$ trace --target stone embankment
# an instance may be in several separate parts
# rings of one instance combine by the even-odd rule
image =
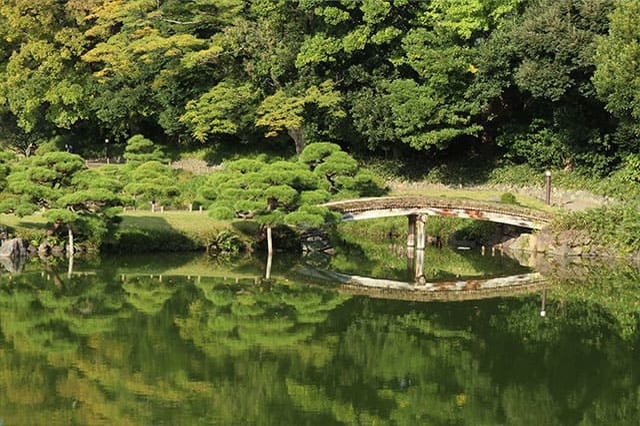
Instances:
[[[171,167],[175,169],[185,170],[190,172],[194,174],[205,174],[210,173],[217,170],[220,170],[224,167],[221,165],[209,165],[206,161],[197,159],[180,159],[182,160],[175,161],[170,164]]]
[[[27,240],[20,238],[13,238],[1,241],[0,252],[0,258],[14,258],[37,254],[43,256],[53,255],[58,256],[64,255],[67,251],[68,247],[64,245],[53,245],[46,241],[44,241],[37,246],[32,245]],[[77,247],[75,251],[79,251]]]
[[[3,241],[0,247],[0,258],[15,258],[28,255],[29,241],[19,238],[14,238]]]
[[[516,252],[521,252],[559,256],[588,257],[617,257],[617,253],[610,248],[601,246],[595,243],[589,233],[585,231],[570,230],[559,232],[554,232],[546,228],[535,234],[522,234],[501,244],[501,249]]]

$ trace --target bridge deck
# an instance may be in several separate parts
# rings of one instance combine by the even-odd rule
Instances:
[[[322,206],[341,212],[344,220],[361,220],[385,217],[419,214],[467,218],[504,223],[534,229],[541,229],[553,218],[553,214],[524,207],[504,204],[471,200],[448,199],[418,196],[402,196],[398,197],[380,197],[343,200],[327,203]]]

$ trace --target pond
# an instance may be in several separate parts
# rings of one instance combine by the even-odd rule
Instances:
[[[393,243],[362,249],[349,244],[330,259],[309,261],[275,256],[271,279],[265,280],[265,263],[251,258],[238,263],[220,263],[202,255],[163,255],[75,259],[71,270],[66,259],[30,260],[21,272],[1,272],[0,286],[0,425],[74,424],[259,425],[559,424],[637,424],[640,419],[640,367],[638,322],[640,275],[633,266],[609,266],[538,264],[548,281],[486,297],[446,298],[395,297],[406,293],[380,292],[373,297],[338,284],[310,278],[305,270],[324,270],[392,280],[410,279],[415,268]],[[459,280],[529,273],[531,268],[504,256],[430,248],[425,251],[424,272],[429,281]]]

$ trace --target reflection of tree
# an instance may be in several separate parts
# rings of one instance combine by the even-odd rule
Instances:
[[[487,301],[468,303],[429,304],[427,312],[400,310],[395,313],[389,301],[367,301],[362,308],[345,306],[360,314],[340,336],[334,355],[318,377],[311,380],[292,376],[287,382],[290,397],[302,411],[322,411],[336,422],[355,423],[359,421],[382,424],[493,424],[570,424],[583,420],[584,414],[598,423],[608,415],[617,420],[636,419],[640,411],[637,373],[633,353],[614,336],[603,334],[603,327],[590,331],[586,326],[573,336],[576,324],[561,319],[550,337],[540,333],[538,344],[530,344],[525,330],[530,318],[545,323],[539,316],[539,301],[535,297],[501,302]],[[518,320],[523,328],[513,328],[507,324]],[[630,393],[635,397],[621,399],[615,397]],[[590,324],[597,320],[582,315]],[[607,319],[605,314],[600,323],[606,327]],[[555,335],[564,338],[554,343]],[[596,365],[599,371],[590,371]]]
[[[119,280],[107,281],[99,275],[75,276],[57,286],[45,276],[27,274],[0,279],[0,411],[8,424],[400,424],[575,424],[629,423],[640,416],[639,367],[635,353],[622,338],[614,314],[594,302],[580,304],[566,296],[560,301],[550,289],[546,318],[539,317],[540,301],[538,296],[457,303],[421,304],[343,296],[327,290],[302,286],[293,282],[240,280],[169,278],[127,278],[124,289]]]
[[[205,298],[194,301],[190,306],[188,316],[177,321],[182,336],[191,340],[211,355],[235,352],[260,347],[269,350],[289,348],[296,344],[308,340],[313,334],[315,329],[314,325],[324,322],[331,311],[346,300],[346,296],[333,292],[315,288],[304,287],[294,283],[270,281],[268,288],[254,285],[254,281],[233,283],[218,281],[198,284]]]
[[[15,276],[0,292],[0,319],[5,337],[21,350],[36,353],[43,351],[47,353],[72,351],[77,346],[74,336],[92,334],[97,332],[111,330],[116,316],[127,315],[121,309],[122,304],[118,296],[107,290],[105,283],[98,283],[88,277],[66,281],[63,286],[57,286],[45,279],[37,280],[33,274]]]
[[[614,324],[606,324],[607,329],[612,328],[615,333],[628,340],[640,338],[640,304],[638,297],[640,293],[640,271],[633,265],[613,262],[608,264],[595,264],[588,268],[588,275],[584,276],[574,275],[570,278],[563,277],[561,271],[550,273],[548,277],[552,283],[552,297],[576,308],[588,306],[586,314],[592,316],[594,312],[601,310],[602,314],[596,315],[595,320],[600,320],[607,315]]]
[[[155,278],[147,276],[130,277],[122,286],[126,293],[127,301],[133,305],[137,310],[145,313],[151,315],[155,314],[161,310],[163,306],[173,295],[177,288],[172,278],[168,278],[162,281],[157,277]]]

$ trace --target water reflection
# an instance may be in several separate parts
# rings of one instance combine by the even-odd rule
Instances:
[[[140,259],[124,257],[89,260],[76,259],[71,279],[65,260],[27,264],[22,273],[0,275],[0,415],[6,424],[544,424],[636,424],[640,416],[640,372],[637,303],[640,275],[633,267],[591,271],[587,283],[557,279],[550,275],[546,291],[512,297],[455,302],[408,302],[356,296],[292,279],[289,266],[274,259],[271,280],[264,280],[264,265],[250,258],[243,264],[218,265],[203,257]],[[472,272],[477,260],[454,260],[455,272]]]

